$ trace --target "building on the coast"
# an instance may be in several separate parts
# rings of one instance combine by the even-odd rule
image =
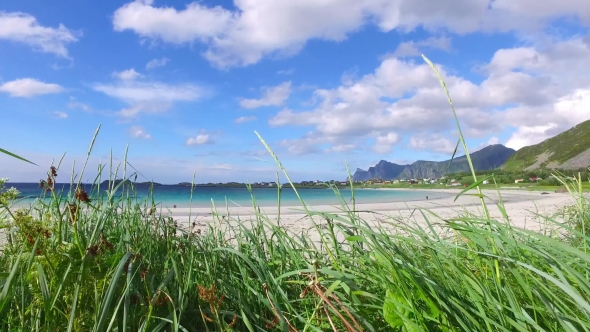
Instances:
[[[389,181],[385,181],[384,184],[390,184],[393,182]]]
[[[543,179],[539,177],[532,177],[528,179],[530,180],[528,181],[533,182],[537,182]]]
[[[461,183],[456,181],[452,181],[448,186],[461,186]]]
[[[489,184],[490,183],[489,180],[485,180],[481,183],[483,184],[486,185],[484,184]]]
[[[518,183],[520,183],[524,181],[525,180],[521,178],[519,179],[515,179],[515,184]]]

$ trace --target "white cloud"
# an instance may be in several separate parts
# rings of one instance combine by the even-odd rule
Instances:
[[[409,143],[409,147],[413,149],[424,150],[449,154],[453,153],[457,142],[453,143],[448,139],[439,135],[420,134],[415,136],[411,137]]]
[[[212,143],[212,141],[209,134],[205,133],[202,133],[194,137],[189,138],[186,142],[187,145],[201,145],[208,144]]]
[[[294,73],[295,71],[295,69],[291,68],[292,69],[285,70],[281,70],[277,71],[277,74],[284,75],[290,75]]]
[[[243,123],[253,121],[257,119],[255,116],[243,116],[236,119],[235,118],[235,123]]]
[[[523,29],[542,29],[548,20],[565,16],[579,17],[583,23],[590,25],[590,3],[586,0],[567,0],[559,2],[552,0],[451,0],[434,3],[428,0],[327,0],[320,2],[313,0],[285,1],[271,0],[234,0],[235,9],[229,10],[220,6],[208,7],[194,1],[181,9],[154,6],[152,1],[138,0],[126,4],[116,10],[113,16],[114,31],[130,30],[144,38],[176,44],[204,43],[208,48],[204,55],[211,63],[221,67],[248,65],[258,62],[261,58],[271,55],[291,55],[297,53],[309,40],[316,39],[340,42],[351,33],[368,24],[375,24],[383,33],[396,29],[405,32],[420,27],[433,31],[445,30],[462,34],[478,31],[509,31]]]
[[[34,16],[24,13],[16,12],[10,13],[0,11],[0,39],[2,39],[27,44],[42,52],[55,54],[62,57],[68,57],[68,52],[66,48],[67,44],[78,40],[75,33],[64,26],[60,24],[57,28],[45,27],[39,24]]]
[[[52,113],[58,118],[61,119],[66,119],[68,118],[68,114],[64,112],[60,111],[56,111]]]
[[[132,81],[142,76],[141,74],[136,71],[132,68],[130,69],[119,72],[114,72],[113,71],[112,76],[124,81]]]
[[[291,92],[291,82],[284,82],[274,87],[263,87],[263,95],[261,99],[241,99],[239,103],[242,108],[252,109],[267,106],[281,106],[288,98]]]
[[[129,104],[129,107],[120,111],[119,115],[126,117],[130,117],[137,116],[140,112],[153,113],[157,113],[167,111],[175,102],[186,101],[194,101],[204,94],[203,88],[190,84],[171,85],[166,83],[147,81],[121,81],[113,84],[94,84],[93,89]]]
[[[476,149],[477,150],[481,150],[481,149],[486,147],[492,145],[500,144],[500,140],[498,137],[492,136],[487,141],[480,144],[479,145]]]
[[[46,83],[30,78],[24,78],[7,82],[1,85],[0,86],[0,91],[8,94],[13,97],[32,97],[37,95],[58,93],[63,91],[65,89],[57,84],[50,83]]]
[[[554,40],[525,48],[503,49],[497,51],[488,64],[477,68],[486,76],[481,82],[475,83],[457,75],[449,74],[447,68],[439,67],[449,89],[464,132],[468,137],[482,138],[507,130],[516,130],[507,143],[511,147],[519,147],[539,142],[590,118],[590,76],[579,73],[590,72],[590,45],[584,40],[588,37],[576,37],[568,40]],[[341,86],[331,89],[316,89],[313,94],[313,109],[298,111],[284,108],[268,121],[271,126],[299,126],[313,128],[310,134],[316,137],[331,137],[339,140],[340,144],[349,144],[359,138],[382,136],[392,132],[402,136],[410,136],[423,132],[444,137],[453,131],[452,115],[444,92],[428,66],[410,61],[403,61],[394,57],[387,57],[374,72],[361,77],[345,80]],[[455,142],[438,141],[432,142],[430,150],[444,152],[452,151]],[[416,137],[413,142],[413,149],[422,146]],[[377,150],[388,150],[386,146]]]
[[[554,124],[547,124],[549,125],[525,126],[519,127],[517,131],[511,136],[511,138],[507,141],[506,146],[517,150],[525,146],[540,142],[552,136],[547,134],[547,132],[552,129],[555,129],[556,125]]]
[[[70,101],[67,106],[72,109],[80,109],[86,112],[91,112],[93,111],[91,107],[83,103],[77,101],[73,98],[70,98]]]
[[[387,134],[376,137],[375,142],[373,148],[374,151],[382,154],[390,152],[393,146],[398,143],[399,139],[399,136],[395,133],[387,133]]]
[[[431,37],[427,39],[419,41],[414,41],[404,42],[400,43],[396,49],[391,56],[398,57],[405,57],[418,56],[422,54],[422,50],[427,48],[444,50],[445,51],[451,51],[451,38],[444,36],[440,37]]]
[[[150,61],[146,64],[146,69],[150,70],[155,68],[164,66],[170,61],[169,59],[164,57],[165,58],[158,59],[154,59]]]
[[[326,152],[346,152],[351,151],[357,148],[358,147],[354,144],[337,144],[339,145],[334,145],[331,147],[324,150]]]
[[[133,126],[129,128],[129,132],[130,136],[134,138],[145,139],[151,139],[152,137],[143,127],[139,126]]]

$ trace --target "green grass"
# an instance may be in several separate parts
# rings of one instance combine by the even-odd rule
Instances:
[[[590,145],[590,119],[554,137],[548,139],[538,144],[525,147],[519,150],[509,158],[502,167],[507,170],[521,170],[535,163],[538,156],[546,152],[552,153],[549,159],[541,166],[545,166],[550,162],[556,162],[560,164],[570,159],[587,150]]]
[[[260,214],[253,215],[251,224],[212,208],[214,220],[205,232],[194,232],[191,227],[183,228],[165,214],[147,212],[154,206],[153,196],[142,201],[132,198],[134,175],[126,174],[126,161],[122,170],[115,166],[102,167],[93,187],[87,190],[92,200],[88,203],[83,191],[61,193],[53,191],[54,171],[62,176],[58,165],[49,171],[47,183],[49,203],[38,202],[26,210],[16,210],[4,204],[0,219],[10,237],[0,254],[0,331],[396,331],[590,331],[590,264],[588,224],[590,220],[590,204],[581,193],[581,182],[563,180],[576,203],[554,215],[539,216],[552,228],[546,232],[536,232],[514,227],[507,216],[498,220],[490,218],[478,185],[483,179],[474,177],[475,184],[469,188],[482,197],[483,213],[479,215],[465,213],[450,219],[442,219],[431,211],[415,211],[425,216],[426,224],[391,216],[376,226],[362,219],[353,206],[343,203],[341,214],[319,213],[305,208],[306,213],[323,221],[309,231],[295,234],[280,226],[281,222]],[[124,195],[112,195],[118,175],[130,179],[127,183],[118,183]],[[110,180],[108,187],[98,187],[103,179]],[[555,218],[566,219],[560,224]]]

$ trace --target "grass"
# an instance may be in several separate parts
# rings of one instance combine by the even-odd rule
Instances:
[[[427,223],[391,217],[376,226],[361,218],[353,205],[342,204],[342,212],[337,214],[315,212],[305,207],[306,214],[320,221],[310,231],[294,234],[280,226],[280,221],[258,213],[246,222],[212,208],[214,220],[203,233],[182,227],[171,218],[154,210],[154,197],[138,200],[132,195],[135,174],[127,175],[125,162],[122,170],[112,165],[101,168],[93,186],[65,193],[54,191],[53,184],[61,173],[59,164],[49,170],[44,186],[49,203],[38,202],[22,211],[3,203],[2,221],[9,237],[0,254],[0,331],[398,331],[589,331],[590,325],[589,236],[590,205],[581,192],[581,180],[561,180],[576,202],[555,216],[540,216],[551,228],[552,232],[535,232],[514,227],[507,217],[497,221],[486,215],[464,214],[452,219],[442,219],[429,210],[419,211]],[[476,190],[482,180],[474,176],[475,183],[468,190]],[[105,179],[109,180],[108,187],[98,185]],[[120,176],[130,181],[115,182]],[[72,176],[74,187],[81,184]]]

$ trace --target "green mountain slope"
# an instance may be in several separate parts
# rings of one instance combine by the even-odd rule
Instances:
[[[554,137],[548,139],[538,144],[521,148],[508,159],[502,168],[508,170],[532,170],[544,168],[557,169],[578,169],[585,168],[590,166],[590,120],[578,124],[578,125]]]

